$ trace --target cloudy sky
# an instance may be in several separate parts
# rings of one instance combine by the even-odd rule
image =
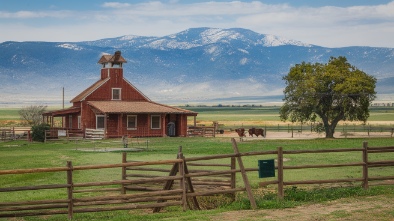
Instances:
[[[200,27],[227,28],[245,28],[263,34],[271,34],[312,44],[328,47],[361,46],[394,47],[394,0],[266,0],[254,1],[244,0],[234,1],[212,0],[208,1],[186,0],[158,0],[154,1],[134,0],[111,1],[104,0],[0,0],[0,42],[9,41],[65,41],[69,42],[101,39],[129,35],[152,36],[163,36],[176,33],[189,28]]]

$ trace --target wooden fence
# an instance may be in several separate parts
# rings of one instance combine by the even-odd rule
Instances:
[[[4,141],[15,140],[19,139],[31,141],[31,128],[29,127],[8,127],[6,128],[0,128],[0,141]]]
[[[216,131],[215,127],[211,126],[189,126],[187,131],[187,135],[190,137],[196,137],[194,136],[205,137],[215,137],[216,133]]]
[[[44,142],[51,141],[56,141],[61,139],[65,139],[69,141],[72,140],[79,140],[84,138],[85,137],[85,133],[83,130],[79,129],[75,129],[59,128],[52,128],[48,130],[45,130],[45,133]]]
[[[393,137],[394,133],[394,129],[393,125],[369,125],[371,124],[366,125],[346,124],[340,124],[335,128],[335,132],[340,134],[340,136],[347,137],[355,136],[362,137]],[[304,133],[304,134],[313,133],[315,134],[320,133],[324,134],[324,130],[322,127],[320,132],[316,132],[315,128],[319,124],[295,124],[293,125],[289,124],[285,125],[281,124],[275,125],[266,125],[261,127],[268,133],[281,132],[287,132],[288,136],[292,138]],[[245,130],[246,129],[250,128],[254,126],[245,126]]]
[[[183,155],[182,148],[179,149],[176,159],[145,162],[132,162],[127,160],[127,155],[123,154],[122,163],[116,164],[80,166],[75,166],[69,161],[65,167],[9,170],[0,170],[0,176],[50,172],[57,173],[64,173],[67,183],[11,187],[0,187],[0,193],[11,193],[17,191],[35,191],[64,189],[66,197],[55,199],[6,202],[0,202],[0,217],[18,217],[43,215],[66,214],[71,219],[75,213],[153,208],[154,213],[167,206],[180,206],[183,210],[189,209],[200,209],[198,197],[221,194],[233,194],[239,191],[246,191],[252,209],[257,209],[256,203],[250,185],[247,172],[257,172],[260,168],[245,168],[242,158],[254,156],[270,155],[277,154],[277,179],[266,182],[261,182],[260,185],[278,184],[278,198],[284,198],[284,186],[289,185],[352,182],[361,182],[364,188],[369,188],[369,181],[382,180],[393,180],[394,176],[384,176],[372,177],[368,175],[368,169],[372,167],[381,167],[394,166],[394,161],[369,161],[369,154],[394,152],[394,146],[388,147],[368,147],[367,143],[363,143],[363,148],[356,148],[321,150],[307,150],[285,151],[279,146],[277,150],[240,153],[236,142],[233,137],[232,142],[234,153],[208,156],[187,158]],[[292,169],[340,167],[358,166],[363,168],[362,177],[355,178],[328,180],[285,181],[283,170]],[[306,165],[294,166],[284,166],[284,154],[300,154],[337,153],[339,152],[360,152],[362,161],[339,164]],[[120,174],[119,180],[84,182],[78,182],[73,174],[77,171],[105,169],[118,167]],[[241,175],[243,185],[236,187],[236,173]],[[229,164],[206,162],[210,160],[218,161],[229,159]],[[148,172],[153,172],[152,176]]]
[[[265,182],[261,182],[259,186],[265,186],[271,184],[278,184],[278,197],[282,199],[284,198],[284,186],[304,184],[316,184],[335,183],[358,182],[362,182],[363,189],[368,189],[369,185],[369,181],[394,180],[394,172],[392,176],[378,176],[372,177],[368,175],[369,168],[394,166],[394,160],[382,161],[370,161],[368,157],[369,154],[394,152],[394,146],[382,147],[368,147],[368,142],[363,142],[363,148],[347,148],[337,149],[315,150],[284,151],[282,147],[278,147],[277,151],[272,152],[277,155],[277,180]],[[323,168],[346,167],[354,167],[357,166],[362,167],[362,176],[357,178],[334,179],[326,180],[311,180],[289,181],[285,181],[284,170]],[[338,153],[340,152],[360,152],[362,161],[337,164],[298,165],[296,166],[284,166],[284,154],[317,154]]]

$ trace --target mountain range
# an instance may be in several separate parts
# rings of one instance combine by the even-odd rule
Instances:
[[[193,28],[174,34],[161,37],[153,37],[129,35],[93,41],[73,42],[0,42],[0,105],[4,106],[16,104],[21,105],[39,104],[56,105],[62,104],[63,90],[66,104],[75,96],[99,79],[101,66],[96,63],[103,54],[112,54],[119,49],[127,62],[123,67],[125,78],[128,80],[153,101],[170,104],[214,103],[219,104],[258,104],[281,102],[283,95],[284,82],[282,78],[293,65],[303,62],[327,63],[330,57],[345,56],[351,64],[378,79],[377,88],[378,96],[391,100],[394,93],[394,48],[362,47],[358,46],[337,48],[327,48],[277,36],[257,33],[250,30],[238,28],[225,29],[211,28]]]

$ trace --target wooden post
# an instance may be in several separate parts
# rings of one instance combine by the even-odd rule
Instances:
[[[107,118],[108,116],[105,112],[104,117],[104,138],[108,138],[107,135]]]
[[[166,126],[165,122],[166,124],[165,119],[166,114],[162,114],[164,115],[160,115],[161,119],[161,126],[162,130],[161,134],[162,132],[162,137],[166,137],[167,136],[166,132],[167,126],[166,128],[167,124]]]
[[[368,138],[370,135],[370,125],[368,125],[368,130],[367,128],[368,134]]]
[[[363,183],[362,185],[364,189],[368,189],[369,188],[368,181],[368,142],[364,141],[363,144],[363,164],[364,162],[363,169]]]
[[[278,197],[279,199],[283,199],[284,197],[284,193],[283,176],[283,149],[282,147],[278,147],[278,166]]]
[[[185,173],[184,166],[185,162],[184,159],[183,154],[184,153],[180,152],[178,154],[178,159],[183,159],[183,162],[179,163],[179,175],[183,177],[182,178],[180,181],[180,187],[182,190],[182,199],[183,211],[186,211],[187,207],[186,189],[185,180]]]
[[[122,168],[122,180],[126,180],[127,176],[126,178],[126,168],[124,165]],[[122,163],[127,163],[127,154],[128,153],[124,152],[122,154]],[[121,190],[121,194],[126,194],[126,191],[125,184],[122,184]]]
[[[69,140],[69,129],[66,129],[66,136],[68,142]]]
[[[70,221],[73,217],[73,183],[72,172],[73,170],[72,163],[71,161],[67,161],[67,168],[68,166],[67,175],[67,184],[71,186],[67,187],[68,199],[69,200],[68,205],[68,218]]]
[[[32,130],[28,130],[28,138],[27,138],[29,142],[32,142],[31,131]]]
[[[251,189],[246,172],[245,168],[238,149],[237,144],[234,138],[231,139],[233,145],[234,153],[237,154],[237,159],[239,167],[241,171],[242,176],[244,183],[246,191],[247,191],[248,197],[250,201],[252,209],[256,209],[257,207],[255,200],[252,193]]]
[[[231,189],[235,189],[236,187],[236,172],[232,172],[231,175]],[[235,170],[236,168],[236,161],[235,157],[231,157],[231,170]],[[234,201],[235,199],[235,193],[236,192],[232,193],[232,197]]]

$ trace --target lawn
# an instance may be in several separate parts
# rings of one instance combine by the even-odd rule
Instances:
[[[218,205],[217,209],[198,211],[189,211],[184,212],[178,207],[167,208],[164,213],[153,214],[148,210],[140,210],[75,214],[75,220],[152,220],[156,219],[171,220],[215,220],[219,219],[238,220],[259,220],[265,217],[277,217],[279,213],[271,214],[275,210],[288,208],[303,207],[310,209],[310,205],[321,204],[323,208],[329,203],[336,200],[357,204],[364,199],[370,207],[348,212],[347,210],[335,211],[323,218],[316,217],[316,220],[343,220],[350,217],[360,220],[378,217],[371,214],[371,210],[380,211],[378,220],[394,220],[394,212],[392,208],[385,209],[384,205],[378,203],[387,201],[391,202],[394,198],[394,185],[378,186],[373,186],[367,191],[363,190],[358,182],[349,185],[329,185],[307,186],[299,185],[291,187],[286,187],[284,201],[278,201],[276,197],[276,186],[259,187],[259,183],[273,178],[258,178],[258,172],[249,172],[248,177],[258,205],[258,210],[253,214],[244,211],[251,208],[245,194],[240,193],[234,203],[211,202]],[[122,152],[102,152],[96,150],[109,150],[122,147],[120,140],[112,139],[99,142],[72,142],[30,143],[23,141],[0,142],[0,170],[30,168],[61,167],[65,166],[67,161],[72,161],[73,166],[121,163]],[[191,157],[233,153],[230,137],[202,138],[185,138],[170,137],[166,138],[153,138],[133,140],[134,147],[146,148],[140,152],[128,152],[128,160],[151,161],[157,160],[176,159],[178,148],[182,145],[183,153],[186,158]],[[252,125],[257,126],[287,124],[279,121],[278,111],[279,107],[257,107],[186,107],[199,113],[197,119],[199,124],[212,124],[212,121],[219,121],[226,129],[235,127]],[[316,139],[303,140],[299,139],[258,139],[245,142],[237,142],[240,152],[263,151],[276,150],[280,145],[285,150],[302,150],[362,147],[362,142],[367,141],[370,146],[394,146],[394,138],[386,138]],[[361,167],[341,167],[337,168],[285,170],[285,181],[296,180],[349,178],[357,178],[362,176]],[[345,153],[285,155],[285,165],[321,164],[358,162],[362,160],[361,152]],[[38,174],[14,175],[0,175],[0,188],[29,185],[63,184],[67,181],[64,173],[42,173]],[[0,192],[0,201],[11,201],[31,199],[55,199],[66,195],[64,188],[52,191],[31,191],[21,194],[21,192],[8,193]],[[120,180],[120,169],[104,169],[75,172],[74,182],[87,182],[115,180]],[[371,116],[369,120],[375,124],[393,125],[394,107],[371,107]],[[0,126],[16,126],[11,122],[19,122],[18,109],[0,109]],[[275,159],[276,155],[242,157],[246,168],[257,168],[258,160],[265,159]],[[370,176],[393,176],[392,167],[378,167],[370,170]],[[67,215],[56,215],[41,217],[28,217],[13,220],[67,220]],[[370,154],[370,160],[393,160],[394,152],[384,154]],[[243,186],[241,176],[237,176],[237,186]],[[295,219],[297,216],[281,218],[276,219],[272,218],[267,220]],[[228,163],[226,159],[214,161]]]
[[[81,151],[89,149],[93,150],[117,148],[121,147],[121,143],[115,139],[99,142],[90,143],[86,142],[29,143],[22,141],[17,141],[0,143],[0,170],[28,168],[57,167],[65,166],[67,161],[72,161],[73,166],[121,163],[121,152]],[[323,203],[327,201],[344,198],[355,198],[365,196],[378,196],[383,195],[393,198],[394,186],[371,187],[368,192],[360,188],[360,183],[354,183],[351,187],[341,188],[324,185],[317,189],[311,186],[286,187],[285,201],[277,201],[275,192],[276,186],[272,185],[264,188],[259,187],[259,182],[270,180],[258,178],[258,172],[249,172],[248,177],[256,198],[259,210],[285,208],[306,205],[313,203]],[[159,138],[139,139],[140,144],[133,144],[146,148],[146,141],[148,141],[148,148],[140,152],[128,152],[128,159],[147,161],[175,159],[179,146],[182,146],[185,158],[190,157],[233,153],[230,138],[223,137],[217,138],[197,138]],[[246,195],[241,193],[236,202],[228,204],[219,204],[219,208],[207,211],[189,211],[183,212],[178,208],[168,208],[165,213],[153,214],[144,210],[75,214],[75,220],[107,219],[112,220],[146,220],[157,219],[200,220],[210,220],[214,217],[226,211],[249,209],[250,208]],[[366,139],[338,139],[290,140],[255,140],[247,142],[239,142],[238,146],[241,152],[275,150],[280,146],[287,150],[335,149],[339,148],[362,147],[362,143]],[[346,167],[344,168],[316,169],[290,170],[284,173],[285,180],[330,179],[338,178],[361,177],[361,167]],[[315,154],[285,155],[286,160],[285,165],[318,164],[361,162],[361,153],[350,153]],[[5,175],[0,178],[0,187],[8,187],[28,185],[65,183],[66,178],[64,173],[41,173],[13,176]],[[74,178],[74,182],[84,182],[116,180],[120,179],[120,169],[104,169],[102,170],[90,170],[77,173]],[[29,191],[30,193],[22,195],[18,192],[11,193],[0,193],[1,201],[10,201],[32,199],[53,199],[66,195],[64,189],[52,191]],[[257,168],[257,160],[262,159],[276,158],[275,154],[265,156],[254,156],[242,157],[246,168]],[[369,146],[394,146],[393,138],[381,138],[379,139],[367,139]],[[393,176],[392,169],[385,167],[372,170],[370,176]],[[376,154],[370,157],[375,160],[393,160],[394,153]],[[66,220],[66,215],[46,216],[46,220]],[[43,217],[26,217],[22,220],[39,220]],[[237,186],[243,186],[241,176],[237,176]],[[386,216],[394,219],[394,214]]]

